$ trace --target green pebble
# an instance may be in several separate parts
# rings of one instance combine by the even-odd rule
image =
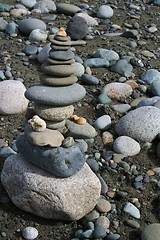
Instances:
[[[99,103],[104,104],[110,104],[112,101],[107,95],[106,93],[102,93],[97,97],[99,98],[97,98]]]
[[[0,4],[0,12],[8,12],[15,7],[12,6],[14,5],[5,4]]]

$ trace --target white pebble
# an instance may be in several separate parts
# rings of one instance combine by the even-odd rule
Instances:
[[[27,240],[33,240],[37,238],[38,234],[38,230],[36,228],[32,227],[27,227],[23,229],[22,233],[23,237]]]

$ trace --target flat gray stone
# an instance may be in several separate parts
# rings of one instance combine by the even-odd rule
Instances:
[[[43,63],[41,67],[41,70],[46,74],[55,76],[60,77],[67,77],[73,74],[74,74],[75,70],[73,66],[71,65],[50,65],[46,63]]]
[[[76,5],[65,3],[60,3],[58,4],[57,5],[57,10],[60,14],[61,13],[72,16],[76,14],[77,12],[81,11],[81,8],[77,7]]]
[[[68,60],[69,60],[73,58],[74,58],[74,53],[69,49],[65,51],[55,51],[51,50],[49,53],[50,58],[57,60],[65,60],[63,61]]]
[[[56,130],[47,129],[47,127],[44,131],[40,132],[33,131],[31,127],[27,125],[25,127],[25,135],[28,141],[32,144],[38,146],[44,146],[57,147],[61,146],[62,142],[64,139],[63,135],[58,131]]]
[[[19,30],[23,33],[27,35],[28,35],[35,29],[40,29],[46,31],[46,25],[42,20],[34,18],[27,18],[29,19],[24,19],[20,21],[19,20],[18,26]]]
[[[119,58],[118,52],[117,54],[114,50],[110,50],[101,48],[99,49],[97,49],[93,56],[95,58],[101,58],[105,59],[110,62],[112,61],[116,61],[120,59]]]
[[[119,135],[128,136],[136,140],[144,142],[152,142],[160,132],[160,109],[157,108],[153,106],[144,106],[131,111],[121,118],[118,121],[115,126],[115,129],[118,134]]]
[[[29,142],[25,137],[26,136],[22,135],[17,138],[16,144],[19,151],[23,156],[25,160],[38,167],[56,176],[64,178],[67,177],[71,176],[77,173],[83,166],[85,162],[85,157],[79,146],[79,143],[74,145],[69,148],[57,147],[59,148],[54,148],[46,146],[43,147],[34,145]]]
[[[66,60],[56,60],[49,58],[47,58],[47,63],[53,65],[69,65],[75,62],[75,60],[74,59]]]
[[[80,101],[84,96],[85,96],[86,92],[85,88],[79,84],[75,83],[75,84],[69,86],[59,87],[51,87],[39,84],[35,85],[28,89],[25,93],[26,98],[34,102],[39,103],[56,106],[64,106],[74,104],[72,103]]]
[[[68,77],[60,77],[62,78],[57,77],[53,77],[49,75],[44,74],[40,74],[39,78],[40,77],[41,84],[42,83],[53,86],[64,86],[71,85],[77,82],[78,80],[78,78],[76,76],[72,75]]]
[[[82,139],[80,138],[84,139],[87,139],[94,138],[97,134],[94,128],[90,124],[86,123],[82,125],[80,125],[68,119],[66,121],[66,126],[68,129],[68,135],[73,137],[75,138]]]
[[[96,68],[103,67],[109,67],[109,63],[106,59],[100,58],[91,58],[84,61],[84,66],[87,67],[92,67]]]
[[[55,121],[61,121],[65,119],[70,117],[73,113],[74,112],[74,108],[73,105],[66,106],[60,107],[55,107],[48,105],[39,104],[35,104],[34,107],[35,112],[42,118],[46,120]]]
[[[1,176],[1,181],[13,203],[18,207],[23,210],[44,218],[49,219],[72,221],[80,219],[93,210],[100,196],[100,190],[101,188],[99,180],[96,175],[92,172],[87,164],[84,164],[83,168],[76,174],[70,177],[66,178],[58,178],[38,168],[24,160],[22,156],[18,154],[7,159],[4,164],[3,170]]]

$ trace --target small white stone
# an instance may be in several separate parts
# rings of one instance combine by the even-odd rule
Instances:
[[[33,240],[37,238],[38,234],[38,230],[36,228],[32,227],[27,227],[23,229],[22,232],[23,237],[27,240]]]
[[[94,127],[100,130],[106,130],[110,127],[111,123],[111,119],[109,115],[104,115],[100,117],[94,122]]]
[[[97,13],[97,17],[104,19],[109,18],[113,16],[113,10],[110,6],[106,5],[101,5],[103,6],[100,6]]]
[[[123,210],[124,212],[128,213],[135,218],[139,219],[140,217],[140,213],[138,208],[136,207],[131,203],[127,202],[124,207]]]
[[[46,40],[48,36],[48,32],[44,31],[40,29],[36,29],[32,31],[29,36],[29,40],[36,41],[45,41]]]

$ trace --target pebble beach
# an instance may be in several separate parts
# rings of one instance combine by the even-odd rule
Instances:
[[[0,240],[30,240],[34,239],[47,240],[77,240],[81,239],[118,240],[160,240],[160,234],[160,123],[160,1],[156,0],[148,1],[97,1],[83,0],[79,1],[23,0],[16,1],[12,0],[0,1],[0,152],[0,168],[2,173],[0,188]],[[70,147],[76,142],[84,154],[80,154],[77,160],[73,154],[80,151],[78,147],[73,147],[72,154],[69,155],[72,172],[80,175],[73,175],[56,165],[55,167],[60,177],[70,177],[74,184],[67,187],[67,180],[62,182],[61,189],[62,195],[67,191],[73,195],[64,198],[64,205],[70,214],[75,207],[81,210],[76,212],[68,219],[60,212],[58,219],[49,211],[44,212],[41,207],[28,211],[28,202],[23,199],[18,200],[13,196],[17,190],[26,191],[26,181],[25,169],[30,169],[29,163],[17,164],[21,157],[16,157],[19,152],[34,160],[35,155],[32,146],[25,142],[22,135],[24,131],[28,139],[37,146]],[[45,120],[48,129],[39,135],[32,132],[25,125],[27,120],[32,116],[34,110]],[[37,185],[38,196],[45,194],[49,189],[49,184],[58,186],[57,181],[52,180],[48,174],[48,183],[43,177],[44,186],[40,189],[38,176],[32,179],[31,186]],[[7,191],[7,179],[11,174],[15,174],[10,197]],[[60,156],[55,150],[53,154],[64,160],[68,152],[61,149]],[[59,31],[64,33],[65,29],[68,37],[55,34]],[[48,147],[44,157],[52,154]],[[85,161],[84,170],[77,173]],[[12,173],[8,171],[10,164],[13,164]],[[41,160],[41,155],[37,147],[37,153]],[[34,167],[33,172],[40,173]],[[16,180],[22,183],[16,186]],[[60,132],[54,130],[56,125]],[[90,180],[90,188],[86,185]],[[48,172],[51,166],[46,166]],[[27,206],[19,207],[22,203]],[[34,176],[29,174],[28,179]],[[75,176],[80,176],[78,181]],[[35,161],[35,165],[40,164]]]

